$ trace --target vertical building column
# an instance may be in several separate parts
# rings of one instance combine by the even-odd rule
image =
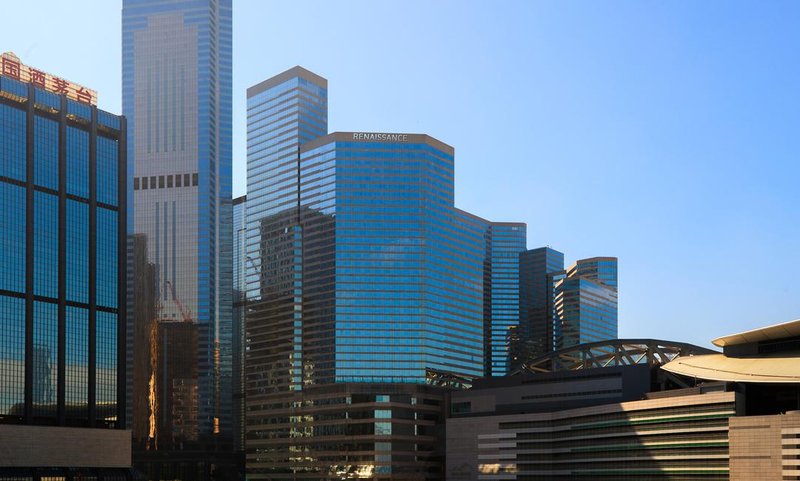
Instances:
[[[127,123],[125,117],[120,117],[120,125],[118,147],[118,191],[117,195],[118,211],[118,278],[117,303],[118,307],[117,324],[117,419],[116,428],[125,430],[126,424],[126,400],[127,372],[126,367],[127,349],[127,258],[127,210],[128,206],[127,187],[128,178],[127,173]]]
[[[34,387],[33,383],[34,359],[33,353],[34,347],[34,267],[34,237],[35,233],[34,194],[34,106],[35,90],[32,84],[28,84],[28,101],[26,107],[26,225],[25,293],[25,375],[24,416],[26,425],[32,423],[33,413],[33,395]]]
[[[89,135],[89,231],[88,267],[89,273],[88,285],[89,289],[88,332],[88,423],[90,427],[94,427],[96,418],[96,307],[97,278],[96,280],[97,264],[96,256],[97,250],[96,234],[97,230],[97,141],[97,109],[94,105],[91,110],[91,123]]]
[[[65,425],[65,372],[66,350],[66,209],[66,121],[67,99],[63,94],[60,98],[60,110],[58,116],[59,126],[58,149],[58,243],[58,340],[57,417],[58,425]]]

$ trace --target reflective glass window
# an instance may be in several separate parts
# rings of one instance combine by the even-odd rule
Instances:
[[[24,293],[25,287],[26,227],[25,192],[24,188],[10,183],[0,182],[0,239],[0,289]]]
[[[36,115],[34,121],[34,181],[36,185],[49,188],[54,190],[58,190],[58,124],[56,121]]]
[[[118,141],[100,136],[99,136],[97,138],[97,164],[96,168],[97,182],[97,201],[114,206],[118,206]]]
[[[117,314],[101,311],[97,311],[96,316],[96,403],[99,418],[109,421],[116,420],[111,418],[116,415],[117,347]]]
[[[33,329],[34,341],[33,364],[33,403],[34,417],[56,417],[56,396],[58,371],[57,366],[58,344],[58,307],[56,303],[34,302],[34,324]]]
[[[118,228],[117,212],[104,208],[98,207],[96,217],[97,221],[96,244],[96,299],[97,305],[112,308],[118,307],[117,298],[118,278],[118,254],[117,250]]]
[[[7,414],[22,415],[22,403],[24,403],[25,347],[25,314],[24,299],[0,295],[0,342],[0,392],[0,414]]]
[[[2,104],[0,104],[0,176],[6,176],[24,182],[26,178],[26,111]]]
[[[58,196],[37,191],[34,194],[34,285],[34,294],[42,296],[57,298],[58,292]]]
[[[66,352],[65,361],[65,400],[67,416],[74,418],[82,418],[86,416],[88,397],[88,309],[67,306],[65,319],[66,341],[65,348]]]
[[[68,199],[66,209],[66,289],[67,300],[84,303],[88,303],[88,249],[89,245],[88,228],[88,204]]]
[[[86,198],[88,198],[89,192],[89,135],[87,131],[69,126],[67,127],[66,152],[66,167],[67,193]]]

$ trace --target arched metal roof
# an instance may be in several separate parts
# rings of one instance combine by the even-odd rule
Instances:
[[[716,351],[691,344],[654,339],[613,339],[604,341],[580,344],[549,353],[545,355],[523,362],[520,368],[510,374],[549,372],[644,364],[658,366],[668,363],[679,357],[703,354],[717,354]]]

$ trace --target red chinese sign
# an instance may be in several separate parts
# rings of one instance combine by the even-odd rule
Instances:
[[[0,74],[7,77],[23,82],[32,84],[47,91],[61,95],[62,94],[73,100],[92,105],[96,105],[97,97],[97,92],[59,77],[50,74],[28,66],[20,62],[19,58],[11,52],[5,52],[0,57]]]

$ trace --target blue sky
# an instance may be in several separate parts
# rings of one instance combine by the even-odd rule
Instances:
[[[659,2],[409,1],[403,2],[234,0],[234,193],[245,191],[245,88],[297,64],[302,65],[329,79],[329,129],[428,133],[456,148],[456,204],[461,208],[493,220],[527,222],[530,247],[548,245],[565,252],[567,261],[598,255],[620,258],[620,336],[681,340],[705,345],[716,336],[800,317],[800,299],[795,272],[800,271],[800,93],[800,2]],[[14,51],[27,63],[99,90],[101,108],[120,113],[120,1],[37,1],[35,8],[18,2],[4,4],[0,51]]]

